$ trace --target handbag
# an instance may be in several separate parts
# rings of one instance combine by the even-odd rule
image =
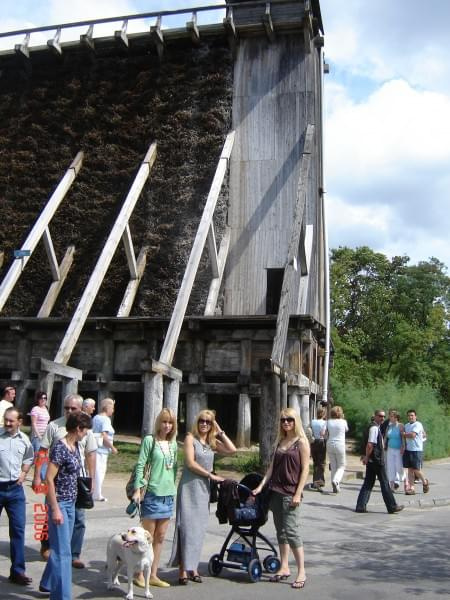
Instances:
[[[79,449],[77,444],[77,448],[80,460],[80,466],[82,475],[77,477],[77,496],[75,504],[75,507],[79,509],[92,509],[94,506],[94,502],[91,490],[92,482],[92,478],[87,476],[84,467],[83,463]]]

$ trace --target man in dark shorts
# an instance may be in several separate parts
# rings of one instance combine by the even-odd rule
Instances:
[[[426,439],[425,431],[422,424],[417,420],[416,411],[412,409],[407,412],[408,421],[404,426],[404,431],[403,435],[406,443],[406,448],[403,457],[403,466],[408,469],[408,476],[407,485],[405,491],[405,495],[415,495],[414,483],[416,478],[422,482],[424,494],[429,491],[429,481],[425,477],[422,471],[423,455],[423,444]]]

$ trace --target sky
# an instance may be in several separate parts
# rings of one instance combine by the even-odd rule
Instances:
[[[325,33],[325,58],[331,69],[325,80],[325,168],[329,241],[329,247],[366,245],[389,256],[408,255],[412,264],[435,257],[450,267],[450,37],[448,33],[450,21],[450,2],[446,0],[379,0],[375,2],[367,0],[320,0]],[[152,11],[221,4],[222,0],[80,0],[73,2],[61,0],[0,0],[0,32],[36,26]],[[110,35],[121,23],[94,28],[94,35]],[[223,16],[218,11],[199,16],[199,23],[218,20]],[[130,22],[129,31],[143,31],[150,22]],[[0,39],[0,49],[17,43],[21,38]],[[32,36],[32,43],[45,43],[51,34]],[[163,26],[178,26],[174,20],[165,19]]]

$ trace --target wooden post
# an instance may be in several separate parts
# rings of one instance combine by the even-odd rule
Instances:
[[[301,415],[301,407],[300,403],[299,394],[296,392],[292,392],[291,394],[290,392],[288,399],[288,403],[289,407],[293,409],[300,415]]]
[[[141,433],[142,437],[153,433],[155,420],[163,406],[163,376],[159,373],[146,372],[144,376],[144,405],[142,426]]]
[[[238,426],[236,440],[236,445],[239,447],[250,447],[251,443],[251,401],[250,396],[246,393],[239,393],[238,410]]]
[[[286,379],[282,379],[281,381],[280,388],[281,395],[280,400],[281,409],[284,409],[288,407],[288,400],[287,389],[288,385]]]
[[[174,412],[176,417],[178,416],[179,392],[179,388],[180,382],[176,379],[169,379],[164,382],[164,406],[170,409]]]
[[[260,412],[259,437],[261,470],[266,471],[270,463],[278,429],[279,407],[279,390],[280,390],[278,378],[275,374],[266,372],[262,373],[262,394]]]
[[[285,267],[276,328],[276,334],[274,340],[271,359],[273,364],[283,367],[284,356],[288,330],[290,310],[292,287],[292,283],[296,266],[298,251],[303,220],[310,163],[313,146],[314,126],[309,123],[306,130],[303,153],[301,160],[299,181],[297,193],[297,197],[292,228],[288,252],[287,263]]]
[[[73,161],[50,198],[23,244],[21,249],[30,251],[30,256],[25,256],[19,259],[15,259],[3,281],[0,286],[0,313],[3,308],[8,298],[30,257],[48,226],[49,223],[76,177],[82,165],[83,157],[83,153],[79,152]]]
[[[235,132],[233,130],[227,137],[222,152],[204,209],[181,285],[177,298],[161,353],[160,361],[164,363],[171,364],[174,356],[176,346],[192,288],[197,272],[198,267],[209,231],[218,197],[222,186],[224,177],[226,172],[234,141]]]
[[[150,173],[151,168],[156,158],[156,143],[152,143],[149,148],[116,220],[94,269],[69,326],[57,352],[54,362],[58,363],[67,364],[84,325],[114,254],[145,183]]]
[[[115,346],[112,334],[108,334],[103,341],[103,349],[102,380],[98,394],[98,406],[103,399],[112,396],[108,386],[109,382],[113,380]]]
[[[251,400],[246,385],[239,395],[237,422],[237,429],[236,444],[240,447],[249,447],[251,443]],[[251,339],[242,339],[240,357],[241,366],[240,370],[241,380],[250,382],[252,357],[252,343]]]
[[[300,398],[300,414],[302,422],[304,428],[305,430],[308,426],[310,422],[309,405],[309,394],[303,394]]]
[[[24,411],[26,407],[27,393],[27,380],[29,379],[32,347],[31,341],[25,333],[20,336],[17,346],[16,362],[20,375],[20,380],[16,388],[16,400],[15,405],[22,411]]]

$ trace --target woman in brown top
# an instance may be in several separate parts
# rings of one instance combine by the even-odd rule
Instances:
[[[270,507],[272,511],[279,545],[281,563],[279,571],[269,580],[276,582],[290,578],[289,561],[289,547],[292,551],[297,565],[297,575],[291,587],[300,589],[304,587],[306,579],[305,572],[303,543],[299,534],[300,530],[300,505],[302,498],[302,492],[307,479],[309,470],[310,448],[298,414],[291,408],[281,410],[279,433],[275,452],[266,474],[258,487],[252,493],[259,494],[267,483],[271,491],[270,502]]]

